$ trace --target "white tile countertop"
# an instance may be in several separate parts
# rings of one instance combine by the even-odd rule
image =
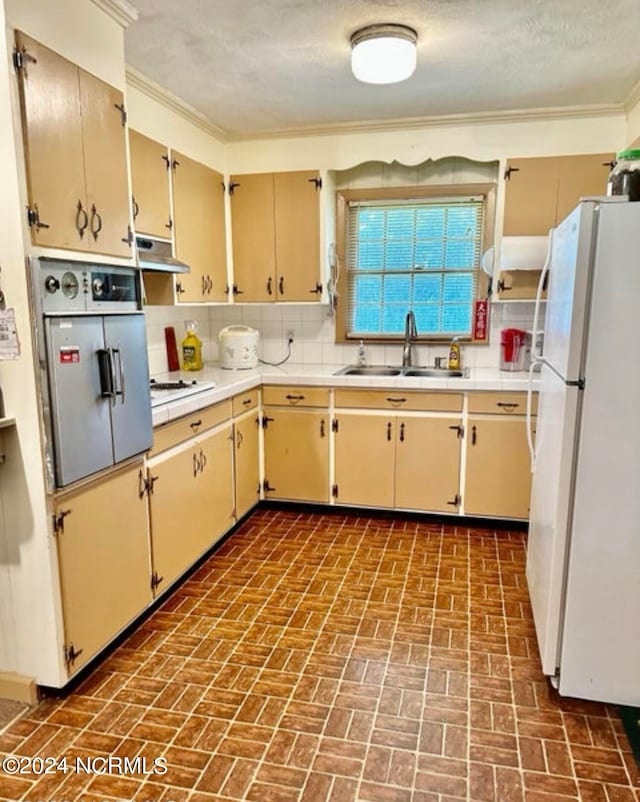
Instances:
[[[315,365],[290,363],[279,367],[263,366],[249,370],[226,370],[206,363],[201,371],[191,372],[184,371],[160,374],[152,377],[158,381],[178,380],[214,383],[214,387],[181,399],[158,405],[153,408],[153,425],[157,426],[263,384],[301,384],[313,386],[364,388],[397,388],[425,390],[474,391],[513,391],[526,392],[528,387],[528,372],[507,372],[492,368],[470,368],[468,376],[458,378],[393,376],[357,376],[335,375],[345,365]],[[534,378],[534,389],[538,384],[537,374]]]

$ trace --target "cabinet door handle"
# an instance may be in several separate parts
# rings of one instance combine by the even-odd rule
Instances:
[[[473,425],[472,428],[471,443],[472,445],[476,445],[477,441],[477,429],[475,425]]]
[[[269,277],[267,283],[267,292],[270,297],[273,293],[272,286],[272,277]]]
[[[200,462],[196,453],[193,453],[192,457],[193,459],[193,476],[196,477],[198,472],[202,469],[202,466]]]
[[[89,222],[89,219],[86,211],[83,207],[82,202],[78,200],[75,224],[79,235],[82,240],[84,234]]]
[[[279,280],[279,294],[282,295],[284,294],[284,278],[282,275]]]
[[[388,421],[387,426],[387,441],[391,441],[392,437],[392,423]]]
[[[238,285],[234,284],[233,287],[233,295],[236,296],[240,294],[244,294],[244,291],[239,290]]]
[[[236,434],[236,441],[238,450],[241,446],[243,442],[244,438],[241,431],[237,429]]]
[[[497,402],[497,406],[505,410],[510,412],[516,409],[520,404],[513,402]]]
[[[182,285],[178,280],[176,283],[176,293],[179,295],[186,292],[185,287],[184,289]]]
[[[503,292],[510,291],[514,288],[511,286],[506,286],[504,281],[503,279],[499,279],[497,283],[497,288],[499,292]]]
[[[447,505],[449,505],[457,507],[459,506],[461,502],[461,498],[459,494],[456,494],[453,500],[449,501],[447,501]]]
[[[399,438],[401,442],[404,442],[405,438],[405,424],[403,421],[400,426],[400,431]]]
[[[324,419],[321,419],[320,424],[320,437],[323,438],[325,437],[325,423]]]
[[[139,213],[139,205],[136,200],[134,196],[132,194],[132,208],[133,220],[135,221]]]
[[[314,289],[311,289],[309,292],[312,294],[321,294],[322,292],[322,284],[319,282],[317,282]]]
[[[200,457],[200,470],[203,471],[206,466],[207,462],[207,458],[202,449],[201,448],[199,453]]]
[[[201,293],[202,295],[206,294],[207,285],[205,275],[201,275]]]
[[[94,203],[91,208],[91,224],[90,228],[94,240],[97,240],[99,234],[102,229],[103,224],[101,216],[98,212]],[[94,221],[97,221],[97,225],[98,226],[94,227]]]

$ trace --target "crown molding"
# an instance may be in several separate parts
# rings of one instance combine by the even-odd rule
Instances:
[[[276,129],[260,132],[245,133],[237,131],[226,131],[226,137],[228,142],[241,142],[280,138],[327,136],[334,134],[353,134],[411,130],[421,128],[443,126],[503,124],[525,122],[547,121],[563,119],[578,119],[590,117],[603,117],[625,113],[625,103],[529,109],[434,116],[429,116],[368,121],[353,123],[337,123],[320,126]]]
[[[138,21],[138,11],[133,5],[126,0],[91,0],[95,5],[110,16],[124,28],[126,28],[132,23]]]
[[[624,102],[624,109],[628,114],[634,107],[640,103],[640,79],[633,87],[627,96]]]
[[[178,97],[174,95],[133,67],[126,65],[125,77],[127,85],[136,89],[151,99],[162,105],[221,142],[226,143],[229,139],[227,132],[212,122],[204,115]]]

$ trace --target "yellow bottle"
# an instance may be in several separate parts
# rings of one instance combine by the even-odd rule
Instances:
[[[202,369],[202,343],[196,333],[197,325],[195,321],[191,321],[186,324],[186,335],[182,343],[183,370],[188,371],[196,371]]]
[[[450,345],[448,360],[448,370],[459,370],[461,367],[461,354],[460,345],[457,337],[454,337]]]

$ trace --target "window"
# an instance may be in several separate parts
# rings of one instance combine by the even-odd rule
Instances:
[[[407,311],[414,310],[419,337],[449,339],[454,335],[471,338],[473,304],[478,294],[479,271],[486,220],[485,194],[459,194],[461,187],[446,195],[447,187],[429,188],[427,197],[408,197],[380,197],[385,190],[378,190],[373,198],[366,197],[366,190],[342,193],[344,223],[342,292],[346,294],[346,303],[343,309],[344,339],[394,340],[403,335]]]

